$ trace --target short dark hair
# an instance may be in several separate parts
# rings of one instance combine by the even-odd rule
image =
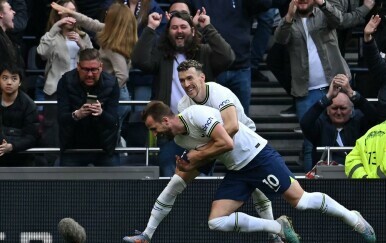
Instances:
[[[0,74],[4,72],[5,70],[12,74],[17,74],[19,76],[20,82],[22,82],[24,78],[24,72],[23,68],[19,67],[15,64],[5,64],[0,66]],[[0,1],[1,3],[1,0]]]
[[[186,71],[190,68],[195,68],[197,72],[198,71],[202,72],[203,70],[203,65],[197,61],[192,59],[188,60],[186,60],[182,62],[178,65],[177,70],[179,72]]]
[[[161,101],[150,101],[146,106],[142,112],[142,120],[145,121],[146,121],[147,117],[151,116],[156,122],[160,122],[162,121],[162,117],[168,116],[169,117],[173,116],[175,114],[171,111],[170,107]]]
[[[169,9],[170,11],[170,8],[173,4],[178,3],[182,3],[186,5],[187,5],[188,9],[189,9],[189,13],[187,14],[190,14],[190,16],[193,11],[191,4],[186,0],[170,0]]]
[[[84,61],[96,60],[101,61],[99,51],[97,49],[93,48],[86,48],[88,49],[81,50],[79,53],[79,62]]]

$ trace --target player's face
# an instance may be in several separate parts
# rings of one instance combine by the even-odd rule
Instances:
[[[339,92],[338,96],[333,99],[333,103],[327,108],[327,113],[331,120],[333,124],[339,127],[341,127],[350,119],[352,112],[352,107],[349,101],[349,99],[346,94],[340,93]]]
[[[13,29],[14,27],[13,19],[16,12],[12,10],[12,9],[8,2],[4,2],[2,8],[3,6],[3,11],[0,11],[0,19],[2,22],[2,27],[6,29],[4,30]]]
[[[168,126],[168,122],[166,121],[158,122],[154,120],[152,116],[148,116],[145,121],[145,124],[155,137],[160,136],[165,136],[169,138],[173,138],[174,136],[173,132],[172,134],[172,129]]]
[[[0,76],[1,80],[0,81],[1,89],[2,93],[7,95],[11,95],[17,92],[20,85],[20,78],[18,74],[11,74],[8,70],[4,70],[1,74]]]
[[[169,38],[171,42],[175,47],[177,51],[183,51],[185,46],[186,46],[193,41],[193,30],[187,21],[177,17],[175,17],[170,20],[169,34]]]
[[[205,98],[205,75],[201,72],[192,67],[185,71],[178,72],[180,83],[185,92],[190,98],[195,100],[197,101],[201,101],[200,98]]]

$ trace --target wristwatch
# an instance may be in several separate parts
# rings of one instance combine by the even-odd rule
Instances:
[[[76,114],[76,109],[73,113],[72,111],[72,118],[76,121],[80,120],[79,119]]]

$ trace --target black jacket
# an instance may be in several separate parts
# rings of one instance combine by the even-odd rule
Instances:
[[[380,87],[378,94],[378,99],[377,110],[380,117],[380,122],[383,122],[386,118],[386,63],[385,59],[381,57],[376,43],[373,38],[370,42],[364,42],[363,49],[363,53],[365,61],[369,69],[369,73],[371,77],[371,82],[377,82]]]
[[[308,110],[300,121],[300,125],[304,135],[315,147],[328,146],[339,146],[336,141],[337,135],[338,135],[336,127],[325,112],[326,108],[332,103],[325,97],[317,102]],[[366,133],[368,129],[375,125],[378,119],[375,107],[363,97],[356,93],[359,96],[358,100],[354,102],[354,108],[359,109],[362,113],[355,111],[353,117],[350,118],[344,126],[340,133],[341,138],[344,146],[355,146],[356,140]],[[346,154],[343,152],[334,152],[332,155],[332,160],[344,165]],[[316,163],[320,158],[321,154],[316,154],[314,150],[314,155],[313,162]]]
[[[26,166],[33,165],[33,156],[30,154],[23,154],[17,153],[35,146],[38,139],[38,113],[35,104],[31,98],[21,90],[20,90],[13,104],[7,107],[0,106],[0,116],[1,140],[4,139],[9,143],[13,145],[13,151],[2,156],[0,156],[0,166]]]
[[[97,84],[92,90],[88,90],[89,94],[97,95],[97,98],[102,105],[103,112],[99,117],[89,116],[77,121],[72,118],[72,113],[86,103],[87,97],[87,91],[79,79],[78,73],[75,69],[64,74],[59,81],[57,90],[58,104],[58,112],[59,134],[61,152],[67,149],[101,148],[109,154],[113,153],[117,143],[118,133],[118,116],[117,112],[119,103],[119,87],[116,78],[107,73],[102,72],[99,80]]]

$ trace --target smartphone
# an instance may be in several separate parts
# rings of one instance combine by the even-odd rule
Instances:
[[[97,96],[96,95],[92,95],[88,94],[87,97],[87,102],[88,104],[92,104],[97,103]]]

